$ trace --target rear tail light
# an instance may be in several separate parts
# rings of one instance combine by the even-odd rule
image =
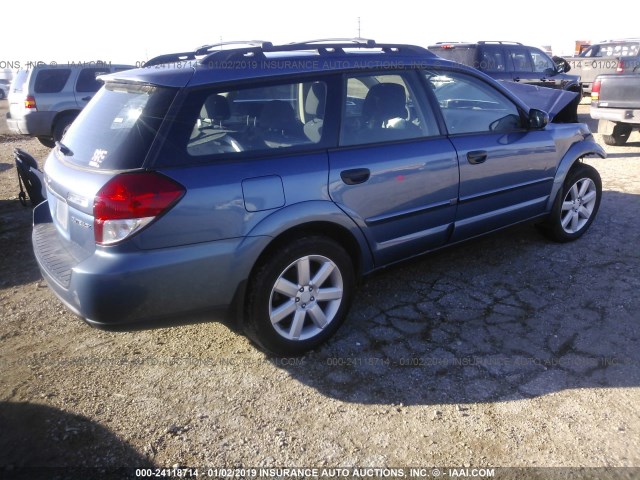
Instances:
[[[600,90],[601,86],[601,82],[600,80],[596,80],[592,86],[591,94],[591,98],[592,102],[598,102],[599,100]]]
[[[172,208],[185,193],[184,187],[159,174],[147,172],[143,173],[128,173],[115,176],[100,189],[94,200],[94,231],[96,244],[107,245],[115,244],[127,238],[138,232]]]
[[[24,105],[25,109],[28,109],[37,110],[36,99],[32,96],[27,96],[24,101]]]
[[[624,73],[625,69],[625,64],[623,60],[620,60],[617,67],[616,72],[617,73],[619,74]]]

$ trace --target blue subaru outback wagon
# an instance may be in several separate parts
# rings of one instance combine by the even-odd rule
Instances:
[[[317,346],[334,334],[347,314],[359,278],[392,263],[525,221],[538,221],[550,237],[561,242],[578,239],[588,229],[598,211],[602,188],[598,172],[580,161],[588,155],[606,156],[584,124],[550,122],[551,113],[534,108],[504,86],[474,69],[444,60],[417,46],[382,44],[362,39],[307,42],[275,46],[267,42],[207,46],[195,51],[156,57],[147,67],[105,76],[105,83],[50,154],[45,165],[46,200],[34,209],[33,247],[43,275],[60,300],[92,326],[109,329],[132,329],[196,318],[236,318],[248,336],[265,350],[278,354],[298,354]]]

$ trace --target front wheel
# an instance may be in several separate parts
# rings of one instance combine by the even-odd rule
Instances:
[[[249,284],[245,326],[246,335],[268,352],[278,355],[299,355],[320,345],[335,333],[347,315],[355,287],[355,276],[352,263],[347,253],[339,244],[328,238],[316,236],[308,236],[296,240],[271,254],[258,269]]]
[[[576,240],[585,233],[595,218],[598,211],[602,195],[602,185],[600,176],[596,169],[588,165],[582,164],[577,164],[569,172],[561,190],[558,194],[549,218],[545,225],[545,233],[552,239],[559,242],[566,242]]]

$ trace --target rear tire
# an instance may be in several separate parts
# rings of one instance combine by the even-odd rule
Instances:
[[[53,130],[53,134],[54,146],[56,141],[61,141],[65,134],[68,129],[73,122],[76,116],[67,114],[57,119]]]
[[[552,240],[563,243],[578,239],[586,232],[595,218],[601,201],[602,191],[602,185],[600,176],[596,169],[588,165],[578,163],[569,171],[561,189],[558,193],[549,217],[543,226],[543,232]]]
[[[617,123],[613,129],[612,135],[603,135],[603,139],[606,144],[612,146],[620,146],[625,145],[632,131],[632,125],[628,124],[621,123]]]
[[[267,352],[280,356],[299,355],[322,344],[336,332],[346,317],[355,289],[355,276],[352,263],[347,253],[339,244],[328,238],[317,236],[307,236],[295,240],[272,253],[257,270],[248,285],[247,304],[244,328],[246,335]]]
[[[37,137],[38,141],[43,145],[49,148],[51,148],[55,147],[55,141],[53,138],[49,137]]]

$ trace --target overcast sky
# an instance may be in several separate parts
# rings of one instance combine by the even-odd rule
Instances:
[[[361,35],[379,42],[411,43],[425,46],[439,41],[512,40],[535,46],[551,45],[555,54],[568,54],[573,51],[575,39],[597,41],[609,38],[640,37],[639,6],[637,0],[616,0],[611,2],[502,2],[495,0],[426,2],[322,0],[316,1],[177,1],[170,4],[146,0],[111,0],[89,4],[70,0],[31,0],[27,3],[17,1],[3,2],[0,29],[0,62],[31,61],[57,62],[102,60],[114,63],[135,64],[162,53],[191,50],[198,46],[221,41],[257,39],[281,43],[327,37],[355,37],[358,32],[358,17],[360,17]]]

